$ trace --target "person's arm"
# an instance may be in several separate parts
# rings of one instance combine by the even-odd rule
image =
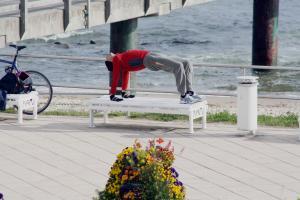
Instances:
[[[128,83],[130,76],[130,72],[128,71],[123,71],[122,74],[122,88],[123,92],[125,89],[126,91],[128,87]]]
[[[116,89],[119,81],[120,73],[121,66],[119,65],[121,64],[119,58],[116,56],[115,55],[113,59],[112,63],[113,61],[113,65],[112,82],[110,92],[111,95],[115,95],[116,93]]]
[[[128,71],[126,71],[122,73],[122,93],[121,93],[123,98],[133,98],[136,96],[131,94],[127,91],[128,87],[128,83],[130,76],[130,72]]]

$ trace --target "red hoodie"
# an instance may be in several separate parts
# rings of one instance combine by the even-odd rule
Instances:
[[[122,90],[126,90],[128,86],[129,74],[130,71],[138,71],[144,69],[145,67],[143,64],[144,57],[149,53],[149,51],[143,50],[129,50],[123,53],[117,54],[113,57],[112,63],[113,61],[113,68],[112,81],[110,93],[112,95],[116,94],[116,91],[117,85],[119,81],[120,76],[120,72],[121,70],[122,78]]]

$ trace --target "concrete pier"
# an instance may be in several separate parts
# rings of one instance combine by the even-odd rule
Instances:
[[[0,0],[0,47],[4,47],[7,43],[21,40],[55,34],[62,33],[66,31],[70,31],[84,28],[89,27],[122,21],[152,15],[161,15],[170,13],[172,10],[185,7],[208,2],[212,0],[135,0],[126,1],[122,0],[37,0]]]

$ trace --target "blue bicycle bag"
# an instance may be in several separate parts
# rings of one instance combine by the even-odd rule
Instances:
[[[8,95],[9,94],[17,94],[21,92],[22,88],[20,84],[17,76],[13,73],[7,73],[5,76],[4,75],[0,81],[0,89],[6,91]]]
[[[0,89],[0,111],[5,111],[6,109],[6,98],[7,96],[6,91]]]

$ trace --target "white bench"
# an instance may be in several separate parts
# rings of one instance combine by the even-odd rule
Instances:
[[[300,114],[298,114],[298,127],[299,125],[298,130],[299,128],[298,137],[299,141],[300,139]]]
[[[89,110],[89,117],[90,121],[89,126],[91,127],[95,127],[94,122],[94,112],[104,112],[104,123],[108,123],[108,116],[109,112],[117,111],[126,112],[154,113],[173,114],[180,114],[189,116],[189,128],[190,134],[194,132],[193,124],[194,126],[194,119],[202,117],[202,128],[206,128],[206,119],[207,105],[207,101],[198,102],[193,104],[180,104],[179,99],[169,98],[160,98],[142,97],[138,97],[131,99],[126,99],[120,102],[110,101],[109,96],[106,95],[101,97],[95,98],[88,102]]]
[[[17,114],[18,119],[18,123],[21,124],[23,123],[23,113],[24,109],[28,109],[32,108],[33,110],[33,119],[37,119],[37,113],[38,97],[38,93],[35,91],[33,91],[27,94],[8,94],[7,97],[7,107],[12,107],[17,106],[18,108],[18,116]]]

